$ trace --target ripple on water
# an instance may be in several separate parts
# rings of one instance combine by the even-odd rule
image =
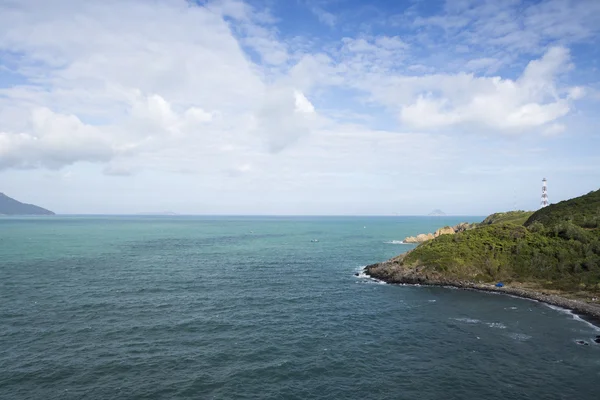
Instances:
[[[509,332],[508,336],[513,339],[519,341],[526,341],[531,339],[533,337],[530,335],[525,334],[521,333],[517,333],[514,332],[510,333]]]
[[[5,263],[0,240],[0,399],[166,399],[227,398],[268,399],[293,398],[320,399],[434,399],[447,398],[524,399],[550,398],[597,399],[600,346],[572,346],[574,339],[589,341],[597,332],[581,322],[523,300],[468,291],[414,286],[378,285],[355,267],[394,256],[400,247],[383,243],[387,238],[410,235],[401,228],[407,223],[411,231],[431,231],[427,223],[415,224],[412,219],[328,220],[221,220],[183,218],[124,222],[120,219],[78,220],[77,225],[59,217],[31,227],[30,236],[36,238],[20,251],[24,256]],[[30,257],[32,242],[43,246],[47,237],[56,238],[46,257]],[[18,229],[0,227],[0,238],[12,240]],[[368,225],[369,240],[352,231]],[[81,252],[78,256],[60,257],[64,249]],[[320,231],[318,247],[309,241]]]

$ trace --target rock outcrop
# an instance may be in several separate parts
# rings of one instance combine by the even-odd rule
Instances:
[[[434,234],[434,237],[437,237],[441,235],[448,234],[453,234],[455,233],[455,229],[456,228],[447,226],[437,230]]]
[[[476,224],[471,224],[464,222],[456,225],[452,227],[448,226],[439,229],[433,233],[421,234],[415,236],[411,236],[407,237],[402,241],[405,243],[410,243],[419,244],[438,237],[445,234],[453,234],[474,228]]]
[[[430,240],[434,238],[434,235],[430,233],[426,234],[420,234],[415,237],[416,236],[411,236],[404,239],[404,243],[422,243],[426,241]]]
[[[454,227],[455,233],[463,232],[464,231],[475,228],[478,225],[474,223],[470,223],[464,222],[458,224]]]

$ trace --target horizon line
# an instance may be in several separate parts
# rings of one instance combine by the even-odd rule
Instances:
[[[15,216],[113,216],[117,217],[121,216],[152,217],[187,217],[191,216],[200,217],[434,217],[438,218],[443,217],[475,217],[488,216],[483,214],[451,214],[439,215],[417,214],[221,214],[167,213],[80,213],[56,213],[53,215],[12,215]]]

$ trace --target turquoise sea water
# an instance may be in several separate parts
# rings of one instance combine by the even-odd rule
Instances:
[[[385,285],[354,275],[363,265],[384,260],[413,247],[391,242],[461,221],[479,221],[479,217],[392,217],[386,218],[256,217],[74,217],[0,218],[0,399],[509,399],[599,399],[600,346],[591,342],[600,330],[566,312],[534,302],[505,296],[452,289]],[[589,346],[578,345],[575,340],[585,340]]]

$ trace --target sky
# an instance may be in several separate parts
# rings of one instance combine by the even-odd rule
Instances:
[[[600,0],[450,0],[446,1],[272,0],[0,0],[0,193],[62,213],[122,214],[168,211],[184,214],[367,215],[424,215],[437,208],[454,215],[482,215],[514,209],[536,210],[540,204],[542,178],[547,178],[550,203],[600,189],[600,23]]]

